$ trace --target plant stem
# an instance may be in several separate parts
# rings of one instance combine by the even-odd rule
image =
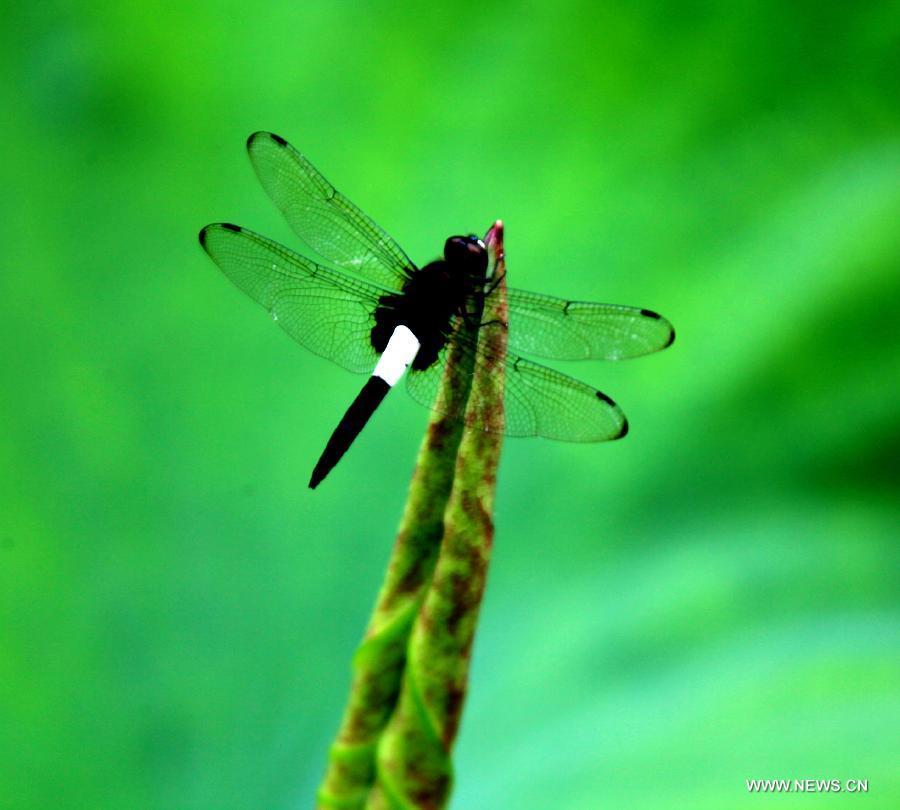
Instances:
[[[470,435],[489,436],[479,431],[469,431],[463,443],[473,469],[461,468],[463,423],[456,415],[464,412],[473,383],[473,360],[453,344],[439,397],[446,415],[433,415],[420,451],[388,570],[363,640],[354,658],[354,674],[350,695],[337,738],[330,751],[325,777],[318,793],[317,808],[365,808],[375,777],[375,747],[396,706],[409,648],[411,655],[419,646],[409,644],[410,630],[426,599],[426,591],[431,584],[442,536],[455,536],[472,526],[471,519],[447,502],[452,492],[459,492],[463,478],[472,493],[484,488],[484,480],[476,475],[480,457]],[[502,225],[489,230],[495,270],[502,272]],[[489,503],[480,495],[489,525],[496,461],[490,474]],[[483,313],[479,313],[470,326],[460,325],[475,335]],[[490,392],[476,376],[475,386],[481,385],[490,403]],[[491,335],[501,332],[505,352],[505,329],[492,329]],[[502,376],[492,378],[494,386],[500,378],[500,399],[502,403]],[[459,721],[457,708],[453,734]]]
[[[505,358],[507,320],[501,222],[490,230],[487,241],[496,255],[497,290],[483,316],[486,323],[497,322],[494,328],[483,328],[479,339],[488,343],[482,356],[492,360],[477,367],[465,422],[490,427],[490,432],[479,429],[465,430],[458,452],[454,482],[444,516],[444,534],[433,578],[412,631],[399,699],[395,710],[378,743],[376,781],[365,807],[371,810],[386,808],[420,808],[434,810],[445,807],[452,783],[451,749],[458,730],[465,696],[472,643],[485,584],[493,537],[492,511],[503,424],[503,362]]]

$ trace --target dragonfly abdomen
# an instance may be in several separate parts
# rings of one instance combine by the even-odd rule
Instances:
[[[397,383],[420,349],[420,341],[407,326],[399,325],[393,332],[371,376],[344,415],[329,439],[323,452],[315,466],[308,486],[314,489],[336,465],[365,426],[392,387]]]

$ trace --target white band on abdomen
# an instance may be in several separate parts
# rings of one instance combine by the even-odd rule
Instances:
[[[421,345],[415,335],[405,325],[399,325],[395,329],[388,342],[386,347],[375,368],[372,376],[377,376],[392,386],[400,379],[408,365],[413,361]]]

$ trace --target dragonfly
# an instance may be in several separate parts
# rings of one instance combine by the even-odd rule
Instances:
[[[304,156],[279,135],[259,131],[247,140],[248,155],[262,187],[315,258],[301,254],[244,227],[224,222],[207,225],[198,233],[201,246],[235,285],[268,310],[277,323],[302,346],[352,372],[370,375],[334,431],[312,472],[309,487],[315,489],[343,456],[390,390],[406,375],[406,390],[416,402],[462,420],[466,414],[447,411],[456,406],[437,396],[452,346],[476,369],[495,362],[478,339],[479,328],[507,328],[508,350],[505,357],[503,433],[510,436],[537,436],[569,442],[597,442],[620,439],[628,432],[628,420],[614,400],[597,389],[519,354],[554,360],[618,360],[652,353],[672,345],[676,333],[669,321],[651,309],[577,301],[508,288],[508,324],[471,324],[471,319],[498,285],[488,277],[488,253],[484,242],[475,235],[455,235],[446,239],[441,257],[421,266],[415,264],[397,242],[322,176]],[[472,427],[490,430],[492,425],[475,423]]]

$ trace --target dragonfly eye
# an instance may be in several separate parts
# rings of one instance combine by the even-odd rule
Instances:
[[[445,260],[451,263],[456,264],[466,269],[470,273],[479,277],[483,276],[487,268],[488,259],[486,247],[482,241],[475,235],[457,236],[451,237],[446,241],[444,252]]]

